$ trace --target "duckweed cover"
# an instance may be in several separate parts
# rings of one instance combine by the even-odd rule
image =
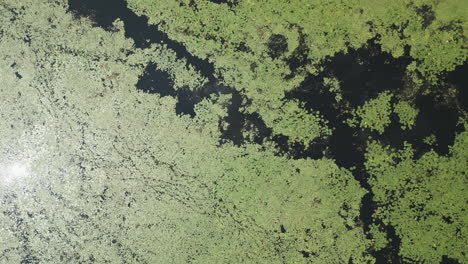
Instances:
[[[269,263],[367,264],[374,263],[468,263],[468,175],[467,93],[468,89],[468,2],[461,0],[287,0],[0,0],[0,263]]]

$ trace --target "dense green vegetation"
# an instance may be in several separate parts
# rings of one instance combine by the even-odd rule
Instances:
[[[451,82],[447,75],[468,58],[467,35],[468,4],[460,0],[434,1],[331,1],[325,2],[268,0],[207,1],[169,0],[128,0],[128,7],[137,14],[145,16],[172,40],[179,42],[196,58],[206,59],[214,68],[213,76],[207,76],[169,44],[157,42],[141,48],[128,35],[125,18],[116,19],[109,28],[102,28],[93,23],[93,14],[82,18],[72,11],[65,0],[2,0],[0,7],[0,263],[388,263],[396,259],[403,263],[438,263],[447,258],[462,263],[467,261],[467,204],[468,138],[462,90],[467,88]],[[381,52],[388,52],[394,59],[383,63],[394,63],[406,59],[401,85],[393,90],[378,89],[361,95],[363,104],[357,104],[347,97],[352,90],[328,64],[336,56],[378,46]],[[425,132],[423,125],[437,119],[420,109],[422,95],[435,99],[434,109],[454,113],[458,123]],[[173,95],[157,94],[166,80],[154,80],[154,87],[143,92],[139,80],[152,73],[148,64],[168,76]],[[202,98],[194,101],[195,116],[176,114],[181,92]],[[233,142],[226,131],[235,130],[237,121],[243,141]],[[233,87],[222,91],[206,91],[217,85]],[[293,95],[305,89],[313,99]],[[442,137],[446,131],[449,139],[445,146]],[[303,85],[315,77],[313,87]],[[357,153],[343,159],[341,153]],[[351,148],[340,143],[352,140]],[[234,120],[235,113],[247,120]],[[314,150],[319,159],[307,154]],[[236,108],[235,96],[242,98]],[[343,130],[350,138],[341,139]]]
[[[465,175],[468,170],[467,132],[464,132],[457,137],[448,157],[438,155],[433,151],[426,153],[418,159],[414,160],[414,155],[411,145],[406,144],[403,150],[396,151],[375,142],[369,143],[366,158],[366,168],[371,176],[370,182],[375,200],[379,206],[374,215],[379,220],[385,225],[393,226],[401,240],[400,252],[404,257],[414,261],[419,261],[428,263],[439,262],[443,256],[451,256],[463,263],[467,260],[465,255],[466,243],[466,237],[463,230],[466,229],[466,223],[465,202],[456,202],[465,196],[467,192]]]
[[[379,94],[377,98],[368,100],[363,106],[359,106],[354,112],[354,118],[348,121],[350,126],[355,127],[356,123],[362,128],[366,128],[377,131],[379,133],[383,133],[385,129],[390,123],[390,115],[392,111],[390,103],[393,95],[387,92],[382,92],[384,93]],[[360,118],[360,121],[356,120]]]
[[[160,28],[172,38],[186,45],[189,51],[201,58],[208,58],[227,84],[243,92],[253,103],[246,106],[248,112],[259,112],[268,126],[275,128],[277,118],[282,118],[279,109],[283,105],[280,101],[286,92],[295,89],[308,74],[316,74],[321,71],[320,62],[337,53],[365,46],[371,38],[382,45],[382,50],[390,52],[394,57],[410,57],[414,59],[408,67],[407,77],[414,80],[408,88],[412,94],[429,89],[426,83],[438,83],[438,76],[444,72],[453,70],[464,62],[468,56],[466,40],[468,36],[466,19],[468,12],[468,7],[463,0],[437,1],[337,1],[315,2],[304,0],[287,1],[279,0],[257,1],[253,0],[233,1],[232,7],[226,4],[218,4],[207,1],[177,1],[129,0],[129,5],[136,13],[148,16],[151,23],[159,24]],[[277,133],[295,137],[283,129],[276,129]],[[275,112],[281,116],[276,117],[271,112]]]

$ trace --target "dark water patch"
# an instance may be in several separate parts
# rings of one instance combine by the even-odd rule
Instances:
[[[403,259],[399,255],[399,250],[401,243],[400,238],[396,234],[395,229],[391,226],[387,226],[382,224],[379,226],[383,227],[383,230],[386,234],[389,241],[388,246],[374,253],[374,257],[376,258],[376,263],[389,264],[400,264],[404,263]]]
[[[175,96],[176,92],[173,87],[173,83],[169,74],[165,72],[158,69],[155,63],[149,63],[145,69],[142,76],[141,75],[136,85],[136,88],[143,91],[147,93],[156,93],[162,96]]]
[[[449,216],[442,216],[443,221],[448,224],[453,224],[453,219]]]
[[[310,258],[310,256],[314,256],[317,255],[312,252],[310,252],[302,250],[303,251],[299,251],[299,253],[301,253],[304,258]]]
[[[327,149],[328,141],[325,139],[316,139],[308,145],[305,145],[299,142],[290,142],[289,137],[282,135],[273,135],[272,129],[266,126],[266,124],[258,113],[246,113],[240,110],[244,108],[247,101],[239,92],[233,89],[229,93],[233,95],[231,102],[228,108],[228,116],[223,120],[229,124],[226,130],[222,130],[221,143],[225,142],[227,140],[239,146],[248,143],[255,143],[260,145],[267,141],[274,142],[279,155],[287,156],[294,159],[310,158],[317,159],[322,158]],[[247,138],[244,135],[246,132]]]
[[[345,112],[344,106],[336,102],[335,95],[331,92],[322,84],[326,73],[316,76],[311,75],[306,78],[299,88],[286,94],[286,99],[297,99],[304,103],[305,108],[309,111],[319,111],[328,122],[329,127],[334,131],[329,138],[318,144],[314,142],[310,147],[312,151],[303,153],[314,154],[310,157],[320,158],[322,153],[327,148],[329,158],[333,158],[339,166],[347,168],[356,167],[360,167],[363,162],[363,147],[367,138],[366,132],[354,130],[343,122],[351,116]]]
[[[327,139],[316,139],[312,141],[309,145],[304,145],[303,143],[295,142],[290,142],[289,137],[282,135],[274,135],[271,139],[276,145],[277,150],[280,155],[288,157],[294,159],[307,159],[305,158],[318,159],[324,157],[324,153],[327,149]]]
[[[189,115],[194,118],[195,114],[195,105],[200,102],[202,98],[196,94],[190,91],[186,90],[180,90],[176,91],[173,86],[173,83],[170,76],[165,72],[157,69],[155,64],[150,63],[146,68],[143,74],[139,79],[136,85],[136,88],[144,92],[153,94],[155,93],[161,95],[162,97],[167,96],[172,96],[177,98],[176,109],[176,113],[180,115]]]
[[[246,115],[244,126],[244,129],[255,132],[255,137],[253,138],[253,142],[257,144],[263,144],[265,140],[270,138],[272,134],[272,129],[266,126],[266,125],[261,117],[258,113],[251,113]]]
[[[219,80],[215,79],[209,82],[200,89],[194,92],[206,97],[207,96],[214,93],[221,94],[228,94],[238,92],[233,88],[225,85]]]
[[[233,97],[236,97],[236,93],[238,96],[238,92],[234,89],[230,87],[226,86],[216,79],[213,79],[201,88],[193,91],[186,89],[180,89],[175,92],[177,99],[176,109],[176,113],[180,115],[189,115],[194,118],[195,114],[195,105],[199,103],[204,99],[209,98],[213,94],[233,94]],[[228,114],[234,114],[232,109],[238,106],[235,105],[229,105],[228,108]],[[232,122],[237,121],[233,116],[230,120],[232,120]]]
[[[268,48],[268,53],[273,59],[277,58],[282,55],[288,51],[288,45],[286,37],[282,35],[276,34],[274,34],[270,36],[270,37],[267,44]]]
[[[369,232],[370,230],[370,226],[373,222],[373,218],[372,216],[375,211],[376,207],[376,203],[374,203],[373,198],[374,194],[371,192],[367,192],[364,196],[361,202],[360,214],[359,219],[363,225],[363,228],[365,232]],[[369,188],[368,186],[366,189]],[[366,185],[368,185],[367,182]]]
[[[20,264],[33,264],[37,263],[37,264],[41,263],[41,260],[37,257],[30,254],[27,254],[21,259]]]
[[[236,48],[236,52],[252,52],[251,48],[247,46],[248,45],[244,42],[240,42]],[[252,71],[255,69],[251,69]]]
[[[222,131],[222,140],[231,140],[235,145],[240,145],[244,143],[244,139],[242,133],[244,126],[248,121],[251,124],[258,124],[259,122],[254,115],[249,116],[242,113],[240,109],[242,106],[243,99],[240,93],[236,90],[223,84],[219,81],[215,79],[211,80],[201,88],[193,91],[186,88],[175,90],[173,86],[173,82],[169,74],[158,69],[155,63],[148,64],[136,85],[137,89],[147,93],[156,93],[162,96],[172,96],[177,98],[176,111],[177,115],[184,115],[195,116],[195,105],[201,102],[203,99],[208,98],[213,94],[232,94],[232,99],[228,109],[228,115],[224,121],[228,123],[228,128]]]
[[[210,2],[217,4],[227,4],[230,8],[234,7],[238,5],[238,0],[207,0]]]
[[[416,100],[416,107],[420,110],[416,120],[414,129],[408,130],[403,130],[398,122],[398,118],[396,114],[392,114],[391,118],[392,122],[382,135],[373,134],[373,138],[377,139],[383,143],[397,149],[403,148],[404,141],[410,143],[413,147],[416,159],[428,151],[432,149],[440,155],[447,155],[449,152],[449,147],[453,145],[456,134],[460,132],[462,128],[457,126],[459,115],[458,109],[442,104],[438,104],[434,98],[430,96],[419,96]],[[425,142],[425,138],[435,135],[435,143],[431,145]]]
[[[176,105],[176,114],[186,114],[191,116],[195,116],[194,108],[196,104],[200,102],[204,98],[209,95],[203,93],[204,89],[200,89],[200,91],[194,92],[185,89],[175,90],[173,86],[173,82],[169,74],[165,72],[158,69],[155,63],[148,64],[143,73],[140,77],[136,85],[137,89],[147,93],[154,94],[158,94],[162,96],[170,96],[178,98]]]
[[[465,111],[468,111],[468,59],[463,65],[456,66],[455,70],[447,74],[445,80],[447,83],[456,88],[458,92],[457,101],[456,103],[459,108]]]
[[[176,113],[180,115],[187,114],[194,118],[195,114],[194,109],[196,104],[200,103],[204,99],[209,98],[213,94],[226,94],[235,93],[236,91],[232,88],[224,85],[214,78],[205,85],[201,88],[193,91],[186,89],[181,89],[177,91],[177,96]]]
[[[224,85],[221,80],[213,79],[206,84],[201,88],[196,90],[180,89],[176,92],[178,100],[176,107],[177,114],[188,114],[193,117],[195,113],[194,109],[195,105],[202,101],[204,99],[210,98],[214,94],[218,95],[223,94],[232,94],[234,101],[231,101],[231,104],[227,106],[228,108],[228,115],[227,119],[229,124],[233,123],[232,125],[232,129],[237,126],[235,123],[238,122],[242,122],[242,117],[237,114],[237,112],[240,106],[240,102],[242,102],[242,98],[238,91],[231,87]],[[232,131],[231,134],[237,134],[237,132]]]
[[[416,122],[416,126],[414,130],[414,141],[424,136],[428,136],[432,134],[436,136],[436,142],[434,149],[439,155],[446,155],[449,151],[449,147],[453,144],[456,134],[460,130],[457,127],[459,116],[458,110],[445,105],[439,105],[433,98],[426,96],[421,96],[417,101],[417,106],[420,110]]]
[[[196,113],[194,109],[196,104],[200,102],[201,102],[202,98],[191,92],[186,90],[182,90],[177,93],[176,113],[179,115],[188,115],[192,117],[194,117]]]
[[[348,54],[341,53],[324,63],[325,70],[317,76],[308,76],[299,88],[285,95],[289,99],[297,99],[305,103],[306,110],[318,111],[329,121],[329,125],[333,132],[327,141],[327,156],[334,159],[338,166],[349,169],[362,187],[369,191],[362,199],[361,204],[359,220],[363,225],[364,231],[369,231],[374,220],[372,217],[378,205],[372,199],[373,195],[371,187],[368,181],[369,177],[364,168],[366,144],[370,137],[376,138],[378,135],[366,129],[363,130],[349,127],[345,121],[351,117],[348,101],[353,108],[362,105],[368,100],[376,97],[379,93],[388,90],[397,94],[403,86],[403,78],[405,74],[405,69],[410,60],[406,59],[394,59],[390,54],[382,53],[379,46],[370,42],[367,48],[352,50]],[[401,263],[401,259],[398,255],[400,242],[392,227],[385,227],[384,231],[392,241],[387,248],[377,252],[373,252],[373,256],[381,263]],[[324,84],[324,77],[333,77],[339,80],[344,100],[340,102],[336,102],[335,95]],[[301,62],[297,61],[295,67],[300,67]],[[402,132],[399,127],[398,133]]]
[[[199,11],[198,6],[195,0],[190,0],[188,6],[191,7],[194,12],[198,12]],[[180,3],[181,6],[185,5],[183,4],[185,3]]]
[[[335,102],[335,95],[328,90],[323,84],[324,74],[317,76],[310,75],[301,83],[300,87],[290,92],[286,93],[285,98],[288,100],[296,99],[303,103],[306,110],[311,112],[318,111],[328,122],[328,126],[334,130],[330,138],[314,140],[308,147],[298,143],[290,145],[286,139],[277,138],[275,141],[283,152],[289,152],[293,157],[300,158],[311,158],[318,159],[323,157],[326,152],[328,157],[345,162],[347,163],[338,165],[349,168],[357,161],[351,160],[357,155],[345,156],[350,153],[339,152],[340,150],[347,149],[357,149],[342,146],[341,143],[351,144],[355,144],[352,132],[348,131],[347,127],[343,123],[343,113],[340,105]],[[336,158],[336,156],[342,154],[343,158]]]
[[[263,144],[265,140],[269,140],[272,134],[271,128],[268,128],[258,113],[244,113],[242,110],[247,102],[246,98],[236,90],[231,88],[230,92],[232,95],[231,103],[228,108],[228,115],[223,122],[229,123],[226,130],[222,130],[221,142],[230,141],[239,146],[243,144],[250,143]],[[246,138],[244,136],[244,132],[251,135]]]
[[[435,12],[433,11],[431,6],[427,5],[423,5],[419,7],[417,7],[415,8],[416,12],[422,19],[422,23],[423,29],[424,29],[431,25],[432,23],[435,19]]]
[[[125,16],[127,11],[125,1],[98,0],[96,1],[88,0],[69,0],[69,10],[76,14],[76,15],[89,17],[97,25],[106,29],[109,30],[112,28],[112,23],[118,18]]]
[[[243,135],[242,130],[245,124],[246,115],[241,112],[240,108],[242,105],[243,99],[241,95],[237,92],[233,92],[230,106],[228,108],[228,115],[224,121],[228,123],[228,128],[224,131],[222,131],[222,139],[227,139],[233,142],[234,144],[239,146],[244,143],[244,139]]]
[[[341,87],[345,99],[356,105],[361,105],[366,101],[377,96],[380,92],[388,90],[398,95],[405,75],[405,68],[408,60],[393,59],[386,54],[378,51],[378,46],[371,44],[369,51],[361,50],[351,52],[347,55],[340,54],[325,65],[325,71],[319,75],[307,77],[300,87],[286,95],[286,99],[298,99],[303,102],[308,110],[318,110],[329,122],[329,126],[333,129],[333,133],[329,140],[330,156],[335,159],[338,165],[347,168],[361,168],[364,161],[364,153],[367,140],[371,137],[395,148],[400,149],[405,141],[411,143],[419,155],[430,150],[431,146],[423,142],[424,138],[435,134],[436,140],[435,151],[442,155],[447,154],[449,147],[453,144],[455,136],[460,130],[457,126],[459,114],[456,108],[439,104],[431,96],[419,96],[416,101],[416,107],[420,110],[416,122],[415,128],[408,131],[401,128],[396,114],[391,115],[391,124],[382,135],[366,129],[362,130],[351,128],[343,122],[351,116],[345,113],[350,110],[346,104],[336,102],[334,94],[323,85],[324,76],[336,76],[341,82]],[[465,68],[461,67],[448,78],[459,87],[466,85],[467,79],[464,74]],[[466,103],[466,92],[460,92],[458,101]],[[358,178],[362,185],[365,180]]]
[[[442,258],[441,264],[461,264],[460,262],[452,258],[447,257],[449,256],[444,255]]]
[[[285,229],[284,225],[281,224],[280,227],[280,232],[282,233],[286,233],[286,229]]]
[[[309,65],[310,61],[308,58],[309,48],[305,41],[305,35],[302,31],[302,29],[299,25],[295,24],[291,24],[290,26],[292,27],[296,27],[298,28],[299,36],[299,44],[289,57],[286,59],[286,63],[287,63],[292,73],[290,76],[286,77],[288,79],[293,77],[297,72],[297,70],[301,67],[305,67],[308,63]]]
[[[444,24],[438,28],[438,30],[445,31],[451,31],[464,32],[463,27],[459,20],[453,20],[449,22]]]
[[[303,151],[299,152],[303,158],[320,159],[328,155],[329,149],[328,145],[329,139],[330,138],[317,138],[319,139],[314,139]]]
[[[401,243],[401,239],[397,236],[395,230],[393,226],[385,225],[378,219],[374,219],[373,215],[378,206],[373,199],[374,194],[373,194],[367,181],[363,184],[361,180],[361,184],[365,188],[370,190],[363,198],[361,202],[360,214],[359,219],[363,224],[363,228],[366,233],[368,239],[372,238],[369,232],[371,224],[376,224],[381,232],[385,233],[388,240],[388,243],[386,247],[377,251],[373,250],[372,249],[370,253],[376,258],[376,263],[389,264],[398,264],[403,263],[402,259],[399,255],[399,251]],[[358,173],[365,173],[362,169]],[[356,172],[352,173],[356,175]]]
[[[362,134],[363,132],[354,130],[354,129],[343,123],[335,127],[332,135],[329,139],[330,149],[331,155],[339,166],[350,169],[353,168],[358,169],[362,169],[364,161],[365,142],[364,138],[358,136],[358,134]],[[363,176],[363,174],[355,174],[354,175],[357,180],[364,186],[366,185],[366,177]]]
[[[23,39],[24,42],[30,44],[31,42],[31,36],[29,35],[25,35],[25,37]]]
[[[337,129],[343,122],[346,108],[345,110],[335,99],[335,94],[329,91],[329,89],[323,85],[325,75],[323,74],[316,76],[310,75],[301,83],[300,87],[285,94],[285,98],[288,100],[298,100],[304,104],[304,107],[307,111],[312,112],[319,111],[320,113],[328,122],[329,127]]]
[[[381,52],[380,45],[369,42],[366,48],[362,48],[357,50],[350,50],[347,54],[339,53],[324,64],[326,76],[334,76],[340,81],[343,93],[343,97],[354,106],[358,106],[370,99],[376,97],[380,93],[387,90],[396,93],[400,92],[403,85],[403,77],[405,73],[406,66],[412,61],[406,58],[398,59],[393,58],[389,53]]]
[[[125,0],[69,0],[69,11],[78,16],[88,17],[98,26],[110,31],[114,30],[113,22],[117,19],[124,21],[125,37],[132,38],[137,48],[147,48],[153,43],[159,43],[166,44],[168,48],[175,51],[179,59],[184,58],[205,76],[211,79],[214,72],[214,65],[208,62],[208,60],[202,60],[190,54],[182,44],[170,39],[167,34],[159,30],[157,25],[149,25],[147,16],[138,16],[128,8]]]

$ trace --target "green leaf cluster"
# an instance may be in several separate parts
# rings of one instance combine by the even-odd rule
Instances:
[[[448,156],[441,156],[432,151],[424,154],[421,158],[414,160],[412,147],[408,143],[403,150],[394,150],[387,147],[383,147],[377,142],[370,142],[367,152],[365,164],[367,171],[371,176],[370,184],[374,195],[374,199],[378,207],[373,217],[383,224],[393,226],[401,242],[399,254],[410,262],[427,263],[439,263],[444,255],[464,263],[467,259],[465,255],[467,238],[466,227],[467,216],[464,212],[468,199],[466,187],[467,178],[466,173],[468,169],[467,132],[463,132],[456,137],[455,143]]]
[[[328,122],[318,113],[311,113],[304,109],[304,104],[297,101],[287,101],[278,109],[271,110],[267,113],[263,115],[266,124],[272,127],[275,134],[280,134],[288,136],[290,142],[300,142],[307,146],[315,139],[325,137],[331,135],[331,131],[327,125]]]
[[[431,82],[437,82],[441,73],[454,70],[456,66],[461,65],[468,57],[468,52],[466,41],[468,35],[467,20],[468,8],[464,0],[433,1],[429,0],[407,1],[402,0],[392,1],[365,1],[361,2],[365,13],[372,23],[372,29],[378,36],[383,49],[393,54],[394,57],[409,56],[415,60],[411,67],[411,71],[415,71]],[[409,54],[405,53],[404,48],[410,48]]]
[[[381,93],[374,99],[372,99],[364,103],[364,105],[360,106],[355,110],[353,112],[353,118],[348,120],[348,124],[352,126],[359,126],[360,128],[374,130],[381,134],[385,131],[385,128],[391,123],[390,116],[391,112],[392,114],[391,100],[393,96],[390,92],[385,91]]]
[[[410,105],[408,102],[402,101],[400,101],[394,105],[394,112],[398,115],[399,121],[401,125],[401,128],[405,130],[407,129],[411,129],[414,127],[419,110]]]

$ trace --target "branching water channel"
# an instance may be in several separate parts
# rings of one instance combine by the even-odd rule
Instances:
[[[135,15],[127,6],[125,0],[69,0],[70,11],[77,15],[90,17],[99,27],[110,30],[114,21],[118,18],[124,22],[126,36],[133,39],[137,48],[146,49],[153,43],[162,43],[174,51],[179,59],[184,58],[210,81],[204,87],[196,91],[175,90],[169,74],[158,69],[155,63],[148,64],[136,87],[148,93],[157,93],[163,96],[172,96],[178,99],[176,110],[178,114],[195,115],[194,106],[212,93],[232,94],[233,98],[228,109],[228,116],[225,121],[229,124],[228,129],[223,132],[223,140],[230,140],[239,146],[246,141],[242,135],[242,130],[248,125],[256,126],[258,133],[254,139],[255,143],[261,143],[266,139],[274,141],[280,150],[293,158],[304,158],[308,157],[316,159],[326,156],[335,159],[338,165],[352,170],[354,176],[369,193],[363,199],[360,218],[367,232],[372,222],[372,214],[377,206],[372,199],[373,194],[363,165],[366,142],[370,136],[392,147],[400,148],[405,141],[414,145],[417,157],[430,150],[431,146],[424,143],[423,139],[434,134],[436,138],[435,150],[440,154],[447,154],[449,146],[453,144],[455,134],[461,130],[457,125],[458,111],[451,106],[437,104],[433,97],[419,96],[416,100],[416,104],[420,111],[415,128],[409,131],[403,131],[397,122],[396,116],[392,116],[392,124],[382,135],[367,130],[353,129],[343,122],[349,117],[344,105],[334,104],[334,95],[323,86],[323,78],[331,76],[336,77],[341,83],[344,99],[353,107],[359,106],[383,91],[399,92],[404,87],[405,67],[411,62],[407,59],[394,59],[391,55],[381,52],[380,46],[370,41],[366,48],[338,54],[323,64],[325,69],[319,76],[310,76],[295,90],[287,94],[286,99],[297,99],[305,103],[306,108],[320,111],[328,121],[334,132],[328,139],[314,142],[308,146],[288,143],[288,138],[281,136],[272,136],[272,132],[263,122],[258,114],[245,114],[240,110],[244,101],[243,95],[234,89],[223,85],[214,76],[214,65],[191,55],[183,45],[171,39],[155,25],[149,25],[147,18]],[[392,242],[387,248],[373,254],[379,263],[402,263],[398,254],[399,240],[391,226],[386,231]],[[464,65],[446,77],[455,86],[467,85],[466,79],[461,72],[468,66]],[[304,63],[303,54],[297,54],[296,58],[289,58],[290,68],[296,70],[299,64]],[[466,89],[462,92],[457,100],[460,107],[467,108]],[[212,1],[218,3],[225,3],[231,5],[236,1]],[[454,263],[449,258],[444,258],[443,263]],[[304,257],[308,257],[308,252],[303,252]],[[306,47],[302,51],[307,52]]]
[[[357,50],[351,50],[346,54],[339,53],[324,64],[325,69],[319,76],[309,76],[298,89],[288,94],[289,99],[295,98],[305,102],[305,106],[311,110],[319,110],[329,122],[330,126],[334,128],[333,134],[323,146],[327,147],[329,157],[335,159],[338,165],[352,170],[353,174],[363,187],[369,191],[363,198],[360,217],[367,232],[373,220],[372,215],[378,205],[372,199],[373,195],[372,190],[368,182],[369,176],[365,171],[364,164],[364,155],[367,139],[373,138],[393,148],[402,149],[404,141],[412,144],[417,158],[432,148],[440,155],[446,155],[454,141],[455,135],[464,129],[457,126],[459,115],[459,111],[452,105],[446,105],[438,104],[432,96],[418,96],[415,100],[416,106],[420,111],[414,129],[407,131],[402,129],[395,114],[391,115],[391,124],[382,135],[366,129],[355,129],[348,126],[344,121],[351,116],[346,113],[348,106],[336,104],[333,108],[334,96],[323,84],[323,78],[333,76],[340,81],[344,99],[354,107],[361,105],[368,100],[376,97],[380,92],[391,91],[398,95],[404,86],[405,68],[411,61],[404,59],[394,59],[391,55],[381,52],[380,46],[369,40],[368,47]],[[391,241],[388,247],[378,252],[373,253],[379,263],[403,263],[398,254],[400,241],[393,228],[389,225],[385,230]],[[446,78],[452,82],[448,85],[462,86],[466,80],[461,73],[466,65],[456,70],[452,75]],[[436,138],[436,144],[431,146],[423,142],[423,139],[433,134]],[[457,104],[466,105],[466,95],[460,94],[457,99]],[[454,263],[452,259],[444,258],[443,263]]]

